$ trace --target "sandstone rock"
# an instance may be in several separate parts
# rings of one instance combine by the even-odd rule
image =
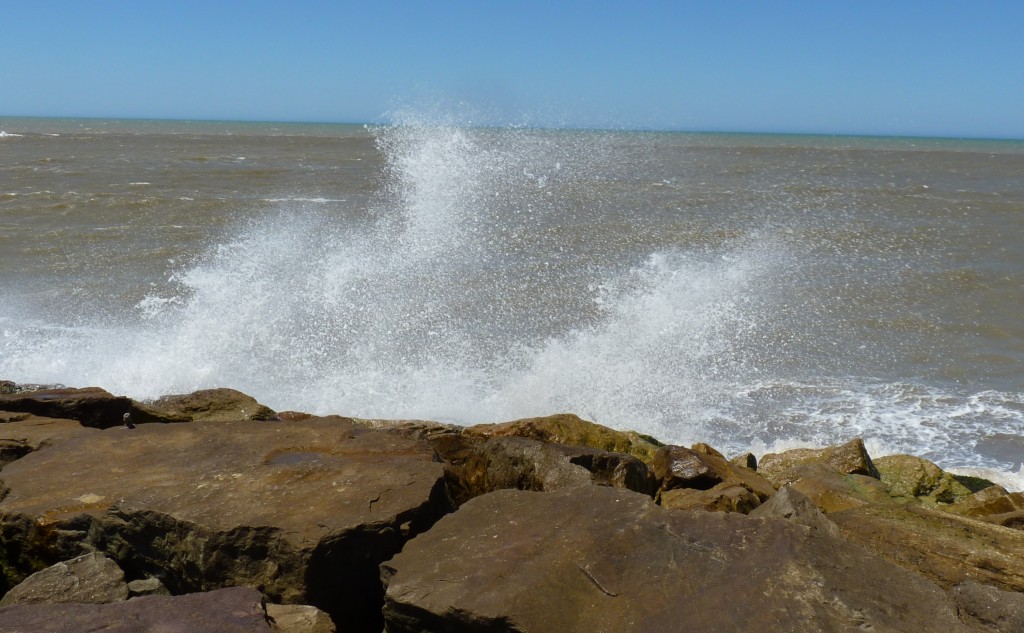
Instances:
[[[51,604],[19,605],[0,608],[0,633],[78,633],[86,631],[108,631],[112,633],[273,633],[261,604],[262,596],[255,590],[244,588],[228,588],[216,591],[171,597],[159,596],[142,597],[123,602],[104,604]]]
[[[634,431],[618,431],[584,420],[572,414],[559,414],[545,417],[523,419],[504,423],[475,425],[467,428],[465,432],[486,436],[518,436],[548,442],[576,446],[584,446],[605,451],[629,454],[649,463],[659,446]]]
[[[124,413],[130,412],[136,423],[165,422],[181,422],[187,419],[155,411],[145,405],[137,403],[126,397],[115,396],[97,386],[79,389],[69,388],[46,389],[5,394],[0,394],[0,410],[30,413],[38,416],[77,420],[84,426],[103,429],[122,425]]]
[[[1024,591],[1024,556],[1024,531],[1013,530],[916,504],[877,504],[871,503],[830,513],[827,517],[838,526],[844,538],[858,544],[899,565],[928,577],[944,588],[949,588],[968,579],[1009,591]]]
[[[952,474],[945,472],[935,464],[925,459],[909,455],[890,455],[873,460],[882,482],[888,486],[891,495],[898,497],[913,498],[931,504],[949,504],[959,502],[973,492],[959,482]]]
[[[123,572],[116,562],[98,553],[90,553],[55,565],[31,575],[8,592],[0,601],[0,607],[18,604],[54,603],[83,603],[100,604],[127,600],[129,593]]]
[[[1000,486],[993,486],[963,498],[961,502],[945,509],[966,516],[981,517],[1024,510],[1024,493],[1010,493]]]
[[[731,459],[729,462],[736,466],[747,468],[751,470],[757,470],[757,458],[753,453],[747,452]]]
[[[1024,593],[1005,591],[971,581],[966,581],[956,586],[953,591],[956,607],[961,619],[966,622],[977,625],[986,631],[997,633],[1021,633],[1024,629]]]
[[[0,468],[9,463],[30,453],[63,440],[99,431],[84,427],[79,422],[72,420],[41,417],[26,413],[18,414],[0,414]]]
[[[791,481],[785,473],[795,467],[812,464],[819,464],[843,474],[855,474],[879,478],[879,474],[865,448],[863,442],[859,437],[843,445],[818,449],[794,449],[780,453],[764,454],[758,465],[758,472],[777,486],[782,486]]]
[[[216,388],[197,391],[189,394],[163,396],[149,404],[152,409],[171,416],[188,418],[193,421],[214,422],[244,420],[267,420],[274,419],[276,414],[273,410],[259,403],[252,397],[236,390],[225,388]]]
[[[428,443],[334,422],[312,421],[296,423],[239,421],[214,424],[143,425],[134,430],[113,429],[60,443],[7,465],[0,476],[10,492],[0,503],[0,533],[8,572],[24,573],[53,553],[88,547],[107,552],[135,576],[159,576],[173,593],[203,591],[231,585],[260,587],[274,602],[312,604],[344,621],[379,630],[382,589],[377,580],[377,565],[398,551],[406,539],[425,529],[449,509],[441,467]]]
[[[788,470],[785,477],[790,481],[789,486],[806,497],[825,514],[872,504],[890,505],[895,503],[884,483],[875,478],[857,474],[843,474],[823,464],[812,463],[796,466]]]
[[[336,629],[329,616],[324,612],[314,607],[307,605],[279,605],[270,603],[266,605],[266,610],[274,629],[280,633],[335,633]]]
[[[770,482],[752,470],[735,466],[719,454],[699,452],[679,446],[662,446],[652,459],[652,469],[654,476],[660,483],[660,493],[677,488],[692,488],[706,490],[724,482],[745,487],[756,495],[760,500],[764,500],[774,494],[775,489]]]
[[[785,519],[805,526],[813,531],[834,537],[840,537],[839,528],[820,511],[808,498],[791,486],[784,486],[766,502],[750,512],[750,517]]]
[[[129,595],[133,597],[139,596],[160,595],[171,595],[170,592],[162,582],[157,577],[148,577],[148,578],[132,580],[128,584]]]
[[[681,488],[669,490],[662,493],[659,500],[659,504],[666,509],[679,510],[697,510],[748,513],[760,505],[758,497],[744,486],[728,483],[721,483],[707,490]]]
[[[947,596],[931,583],[850,544],[783,521],[754,520],[735,513],[675,512],[662,509],[641,495],[619,489],[593,486],[546,493],[500,491],[473,499],[412,542],[381,568],[388,585],[384,612],[388,633],[431,631],[603,632],[660,631],[847,631],[851,630],[964,632],[966,628],[957,620]]]

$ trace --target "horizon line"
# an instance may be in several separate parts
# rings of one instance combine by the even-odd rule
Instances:
[[[1024,141],[1024,136],[980,136],[957,134],[846,132],[722,129],[686,129],[674,127],[657,127],[625,126],[618,127],[575,125],[533,125],[492,123],[455,125],[460,127],[487,129],[519,129],[545,131],[616,132],[699,134],[838,137],[861,138],[885,138],[990,141]],[[77,120],[100,121],[246,124],[304,125],[390,126],[402,124],[397,122],[380,120],[356,121],[340,121],[285,119],[263,119],[257,118],[245,119],[223,118],[165,117],[92,115],[84,116],[0,114],[0,119],[23,119],[73,121]]]

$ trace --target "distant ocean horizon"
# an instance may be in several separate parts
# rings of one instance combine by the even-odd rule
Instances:
[[[216,386],[238,388],[277,410],[474,423],[564,412],[678,443],[705,441],[729,453],[832,444],[863,436],[873,455],[907,451],[949,468],[985,473],[1015,488],[1024,487],[1024,235],[1024,140],[803,134],[479,127],[442,115],[405,112],[388,124],[0,117],[0,379],[104,388],[140,399]]]

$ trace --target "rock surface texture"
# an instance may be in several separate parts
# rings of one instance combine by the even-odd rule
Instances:
[[[566,632],[691,631],[907,631],[966,631],[943,592],[933,584],[855,546],[785,521],[753,519],[732,513],[675,512],[662,509],[640,494],[611,488],[591,487],[540,493],[501,491],[473,499],[414,541],[382,568],[388,584],[384,611],[388,633],[420,631],[562,631]]]
[[[15,573],[87,547],[110,553],[132,577],[159,576],[174,594],[202,591],[233,585],[257,587],[276,602],[312,604],[348,621],[380,621],[374,607],[382,591],[377,576],[377,565],[398,551],[409,537],[425,529],[449,509],[443,483],[443,469],[427,443],[344,424],[318,421],[294,423],[244,421],[166,425],[146,424],[132,430],[117,428],[66,441],[5,466],[1,477],[9,493],[0,501],[1,541]]]
[[[129,589],[125,581],[123,572],[116,562],[100,554],[90,553],[55,565],[31,575],[0,599],[0,607],[18,604],[59,603],[81,603],[100,604],[127,600]]]

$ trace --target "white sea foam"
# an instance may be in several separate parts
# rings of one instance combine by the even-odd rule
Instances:
[[[862,435],[873,455],[908,452],[960,467],[1009,469],[973,450],[977,439],[991,433],[1024,434],[1024,407],[1019,394],[985,391],[976,393],[861,377],[795,378],[778,361],[791,352],[775,325],[793,273],[805,265],[787,242],[767,230],[743,234],[716,248],[661,248],[626,259],[609,255],[622,249],[568,237],[567,224],[585,225],[598,199],[559,193],[579,190],[615,153],[608,146],[524,131],[498,133],[412,118],[378,132],[389,183],[362,223],[352,222],[341,200],[297,196],[275,199],[279,212],[239,225],[206,253],[174,272],[167,286],[135,303],[119,323],[77,329],[19,320],[5,320],[0,345],[0,374],[26,381],[92,385],[140,398],[226,385],[251,393],[273,408],[374,417],[423,418],[469,423],[570,411],[609,426],[638,429],[670,442],[707,441],[728,452],[751,449],[760,454],[795,446],[822,446]]]
[[[5,132],[7,131],[0,130],[0,138],[4,138],[23,137],[23,135],[21,134],[11,133]]]

